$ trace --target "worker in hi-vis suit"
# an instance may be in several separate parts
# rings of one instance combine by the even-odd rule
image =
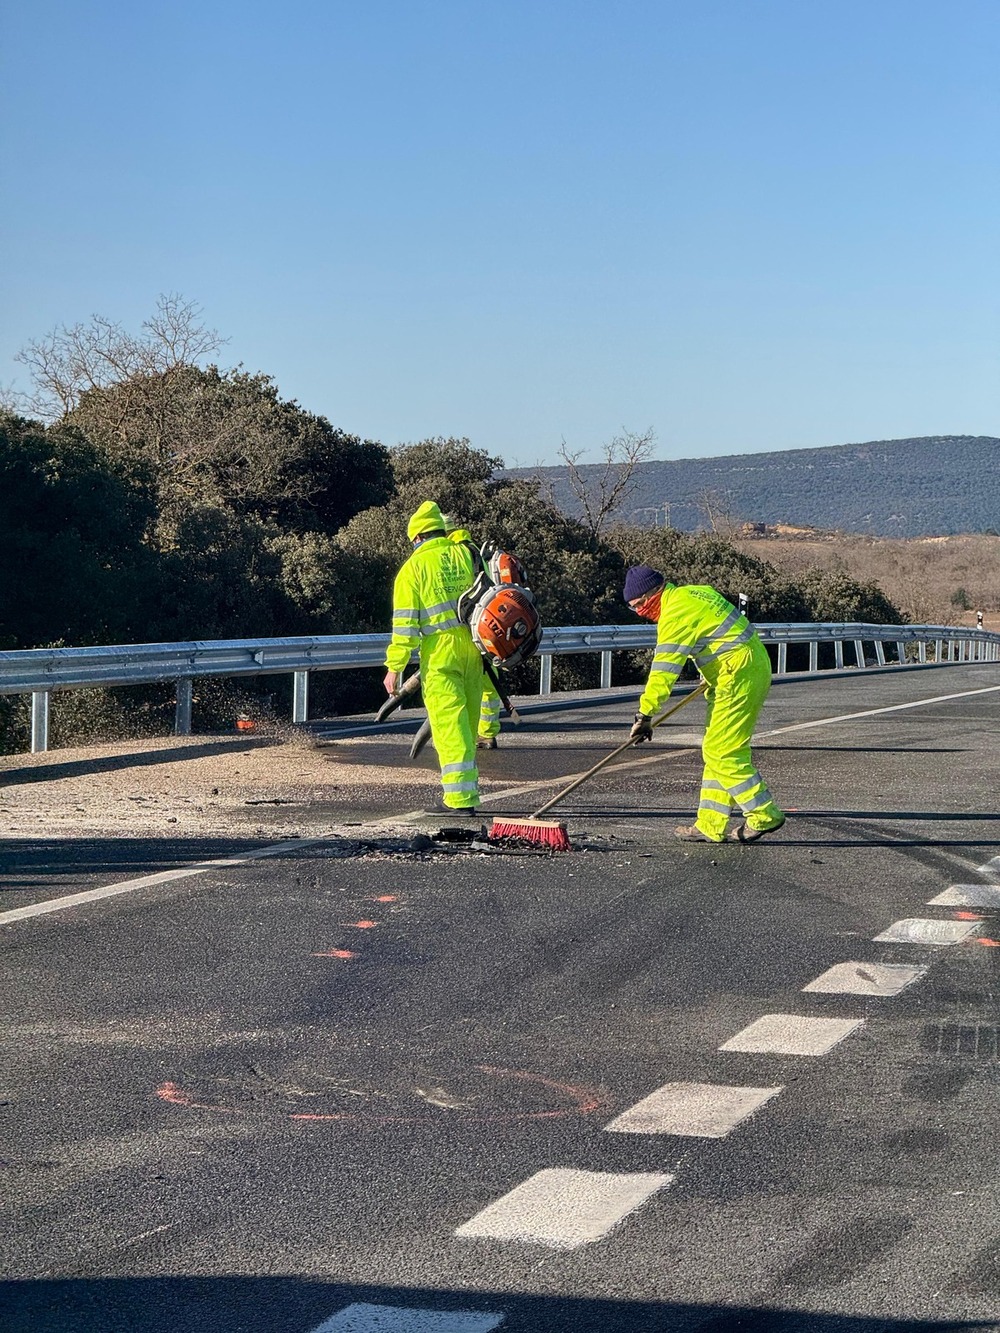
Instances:
[[[441,769],[444,807],[453,812],[475,814],[479,805],[476,735],[483,690],[483,664],[469,627],[457,618],[457,600],[475,581],[472,556],[464,546],[446,539],[443,519],[438,504],[426,500],[409,519],[407,534],[414,549],[395,577],[393,597],[392,635],[386,658],[385,688],[390,695],[397,692],[413,649],[419,648],[421,688]]]
[[[707,683],[707,721],[702,748],[704,768],[698,813],[694,825],[676,827],[674,836],[687,841],[726,842],[729,819],[738,807],[745,818],[735,834],[737,840],[750,843],[782,827],[786,817],[773,798],[751,757],[751,740],[757,718],[771,685],[771,666],[767,651],[746,617],[711,586],[676,585],[647,565],[628,568],[623,597],[638,615],[657,624],[657,642],[650,671],[630,735],[637,743],[652,739],[652,718],[662,709],[686,661],[691,658]]]

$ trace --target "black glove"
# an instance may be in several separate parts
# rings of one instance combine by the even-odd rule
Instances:
[[[653,730],[651,717],[637,712],[630,734],[630,737],[636,744],[652,740]]]

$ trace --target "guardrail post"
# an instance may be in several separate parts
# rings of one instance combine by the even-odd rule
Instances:
[[[305,724],[308,719],[309,695],[309,673],[306,669],[293,672],[293,696],[292,719],[293,724]]]
[[[49,706],[50,696],[48,691],[33,691],[31,697],[31,753],[45,753],[48,749],[49,717]]]
[[[844,660],[843,641],[838,639],[834,641],[835,661],[835,669],[842,670],[844,666]]]
[[[540,656],[540,668],[539,695],[547,695],[552,693],[552,654],[544,654]]]
[[[777,661],[776,674],[783,675],[787,673],[787,642],[779,641],[777,645]]]
[[[935,640],[935,661],[940,664],[943,661],[944,653],[944,640],[939,638]]]
[[[854,640],[854,647],[856,662],[856,666],[862,670],[865,666],[865,659],[863,643],[861,640]]]
[[[927,659],[927,648],[925,640],[920,640],[917,645],[918,655],[918,661],[922,664],[926,663]]]
[[[906,656],[905,649],[905,645],[902,641],[897,641],[896,646],[899,665],[905,664]]]
[[[875,640],[875,645],[876,659],[879,666],[886,666],[886,661],[884,647],[884,642],[881,640]]]
[[[192,715],[193,680],[190,676],[176,680],[176,695],[174,735],[191,735]]]
[[[809,644],[809,672],[818,672],[818,640],[812,640]]]
[[[601,652],[600,677],[600,689],[605,690],[611,688],[612,672],[612,654],[611,650],[605,650]]]

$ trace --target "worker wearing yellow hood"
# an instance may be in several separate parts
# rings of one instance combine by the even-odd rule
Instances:
[[[447,539],[441,511],[434,501],[424,501],[409,520],[407,534],[414,550],[397,574],[394,585],[392,635],[386,658],[387,672],[384,683],[388,694],[396,693],[413,650],[419,650],[421,688],[441,769],[444,806],[450,811],[474,814],[480,804],[476,758],[476,735],[482,695],[483,670],[481,656],[474,643],[469,627],[457,618],[457,598],[470,587],[475,577],[471,553],[462,545]]]

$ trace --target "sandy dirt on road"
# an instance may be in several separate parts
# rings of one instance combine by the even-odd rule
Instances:
[[[249,739],[232,735],[158,738],[60,749],[37,755],[21,754],[0,757],[0,837],[29,837],[230,835],[296,835],[306,824],[364,818],[369,810],[385,806],[387,796],[405,791],[406,808],[418,809],[435,800],[439,790],[434,769],[409,767],[402,749],[398,766],[363,762],[367,739],[324,744],[304,735],[279,733]]]

